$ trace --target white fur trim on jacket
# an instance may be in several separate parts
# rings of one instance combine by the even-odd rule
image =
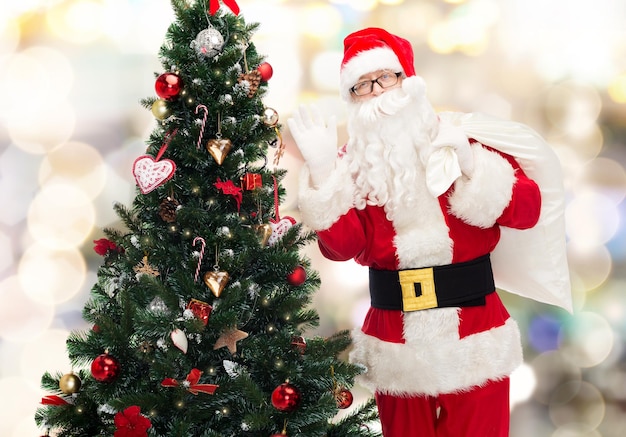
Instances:
[[[342,68],[340,74],[340,93],[344,100],[348,101],[350,97],[350,88],[355,85],[358,80],[362,75],[381,70],[388,70],[405,73],[395,53],[389,47],[378,47],[369,50],[360,52],[349,60]]]
[[[366,371],[357,378],[357,382],[372,391],[398,396],[421,395],[437,396],[441,394],[465,391],[484,384],[489,380],[500,380],[510,375],[523,361],[519,329],[517,323],[510,317],[504,325],[460,339],[458,332],[458,308],[441,308],[434,311],[420,311],[404,314],[405,322],[405,338],[412,339],[403,344],[386,342],[368,335],[357,329],[353,331],[354,348],[350,354],[350,362],[366,367]]]
[[[317,231],[325,230],[331,227],[340,217],[348,212],[353,206],[354,184],[349,172],[343,160],[339,159],[336,163],[336,167],[326,180],[316,189],[311,185],[308,166],[304,165],[301,170],[300,174],[299,197],[299,207],[302,222],[306,225]]]
[[[511,200],[513,188],[516,178],[514,168],[501,156],[495,152],[486,149],[477,143],[472,143],[472,148],[474,156],[474,169],[470,178],[463,176],[456,180],[450,200],[450,212],[470,225],[485,228],[493,226]]]

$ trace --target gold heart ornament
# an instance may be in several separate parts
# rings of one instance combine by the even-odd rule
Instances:
[[[216,138],[208,141],[206,147],[208,151],[217,163],[219,166],[223,163],[227,155],[232,148],[232,144],[230,140],[226,138]]]
[[[268,242],[272,234],[272,227],[268,224],[257,224],[259,225],[254,225],[254,229],[257,235],[262,246],[265,246]]]
[[[229,279],[229,274],[224,271],[211,271],[204,274],[203,278],[204,282],[214,295],[216,297],[220,297],[221,294]]]

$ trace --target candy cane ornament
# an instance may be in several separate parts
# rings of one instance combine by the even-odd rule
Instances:
[[[195,113],[198,114],[199,110],[203,110],[204,112],[200,133],[197,144],[197,149],[200,149],[200,146],[202,141],[208,115],[208,110],[206,106],[201,104],[196,106]]]
[[[201,243],[201,249],[197,266],[194,278],[194,282],[197,282],[202,262],[203,256],[205,250],[206,244],[205,240],[201,237],[195,237],[192,244],[194,247],[198,241],[199,242]]]

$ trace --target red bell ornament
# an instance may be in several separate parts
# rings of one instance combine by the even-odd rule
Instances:
[[[301,395],[298,389],[293,385],[287,382],[285,382],[274,389],[271,396],[272,405],[278,410],[284,412],[292,412],[300,405]]]
[[[306,271],[303,266],[299,265],[287,276],[287,281],[290,285],[295,286],[300,286],[306,281],[307,277]]]
[[[120,363],[118,359],[106,353],[95,358],[91,365],[91,374],[97,381],[106,383],[111,382],[119,376],[121,369]]]
[[[183,88],[183,83],[181,78],[177,75],[173,73],[163,73],[156,79],[155,86],[155,90],[157,95],[161,98],[167,100],[172,100],[178,97]]]

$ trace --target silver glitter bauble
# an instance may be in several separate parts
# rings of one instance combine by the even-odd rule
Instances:
[[[221,53],[224,43],[223,37],[214,27],[210,27],[203,30],[197,35],[195,40],[191,42],[191,47],[194,48],[197,53],[203,57],[212,58]]]
[[[156,296],[150,303],[148,307],[148,308],[151,312],[158,313],[166,313],[168,310],[168,308],[164,301],[160,297]]]

